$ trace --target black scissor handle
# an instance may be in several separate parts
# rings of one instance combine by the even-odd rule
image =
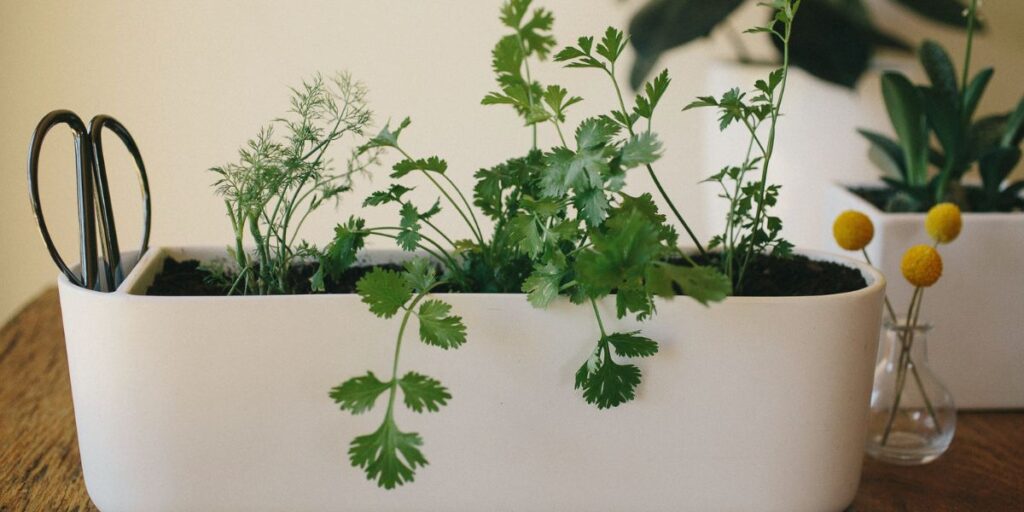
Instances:
[[[96,239],[94,186],[91,169],[92,165],[92,144],[88,136],[88,131],[83,121],[75,114],[68,110],[56,110],[46,115],[37,126],[32,136],[28,160],[28,175],[30,202],[42,237],[51,257],[60,270],[73,283],[81,287],[96,289],[98,269]],[[55,245],[46,224],[40,201],[38,177],[39,158],[44,139],[51,128],[59,124],[67,124],[74,133],[77,191],[81,261],[82,266],[81,275],[77,275],[68,267]]]
[[[105,270],[107,289],[114,290],[124,278],[113,210],[110,194],[102,145],[102,133],[104,128],[108,128],[116,134],[134,159],[142,192],[143,204],[143,230],[139,255],[145,254],[148,246],[151,224],[151,202],[148,178],[141,154],[133,138],[124,125],[112,117],[105,115],[97,115],[91,119],[89,132],[92,148],[93,166],[103,239],[105,257],[107,266]]]

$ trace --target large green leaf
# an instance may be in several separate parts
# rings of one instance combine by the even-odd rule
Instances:
[[[891,178],[907,181],[904,152],[899,143],[879,133],[863,129],[856,130],[869,141],[871,145],[869,156],[873,163],[880,167],[884,174]]]
[[[964,93],[964,103],[961,115],[965,123],[969,122],[973,117],[979,102],[994,72],[993,68],[985,68],[976,75],[966,87]]]
[[[918,57],[930,80],[933,88],[939,93],[955,101],[959,95],[955,68],[947,52],[937,43],[931,40],[926,40],[921,45],[918,51]]]
[[[630,40],[638,56],[631,73],[630,82],[634,89],[640,88],[661,54],[670,49],[681,46],[701,37],[707,36],[713,29],[742,4],[744,0],[651,0],[635,14],[629,25]]]
[[[1001,143],[1004,146],[1019,146],[1024,136],[1024,98],[1022,98],[1014,112],[1009,115]]]
[[[927,181],[928,147],[928,131],[924,104],[920,91],[904,75],[894,72],[885,72],[881,78],[883,96],[891,121],[904,152],[904,159],[907,172],[907,183],[912,186],[921,186]]]
[[[805,70],[820,79],[846,87],[852,88],[867,69],[873,54],[874,27],[854,9],[828,1],[816,0],[802,3],[791,37],[790,56],[792,64]],[[773,36],[772,40],[777,49],[781,49],[782,42]]]
[[[964,152],[963,127],[961,120],[959,104],[959,98],[955,96],[951,97],[933,87],[919,87],[920,92],[929,126],[934,132],[947,157],[944,163],[944,170],[957,175],[961,174],[962,158]]]

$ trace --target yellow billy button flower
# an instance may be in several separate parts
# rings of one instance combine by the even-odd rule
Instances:
[[[956,239],[960,232],[962,227],[961,211],[957,205],[948,202],[938,204],[930,209],[926,217],[925,226],[927,232],[938,243],[946,244],[951,242]]]
[[[847,210],[839,215],[836,219],[833,226],[833,234],[838,245],[844,249],[851,251],[857,251],[866,247],[873,240],[874,230],[873,225],[869,217],[860,212],[852,210]]]
[[[936,283],[942,274],[943,266],[942,260],[937,250],[927,245],[916,245],[905,252],[901,264],[901,270],[904,277],[913,285],[919,287],[928,287]]]

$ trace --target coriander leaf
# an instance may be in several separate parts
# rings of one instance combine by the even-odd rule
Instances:
[[[389,318],[396,314],[412,296],[411,288],[403,275],[395,271],[387,270],[377,267],[361,278],[356,284],[357,292],[361,297],[363,302],[369,305],[371,312],[380,317]]]
[[[639,166],[654,163],[660,156],[660,151],[662,146],[656,135],[650,132],[645,132],[632,136],[623,145],[621,151],[621,166],[627,169],[631,169]]]
[[[732,293],[732,286],[729,278],[717,268],[704,266],[681,266],[660,262],[649,270],[647,278],[649,290],[656,295],[665,296],[675,296],[673,283],[679,287],[686,295],[705,305],[711,302],[720,302]]]
[[[419,257],[407,261],[404,265],[405,271],[403,276],[410,287],[415,290],[421,293],[429,291],[433,287],[436,282],[436,269],[432,262],[427,258],[423,257]]]
[[[533,0],[507,0],[501,7],[500,21],[506,26],[513,29],[518,30],[521,23],[532,1]]]
[[[420,232],[421,226],[419,221],[420,215],[416,208],[410,203],[407,202],[402,205],[400,212],[400,227],[403,229],[399,233],[396,238],[397,243],[406,251],[415,251],[421,239]]]
[[[573,201],[573,204],[587,223],[591,226],[598,226],[607,216],[607,212],[610,206],[603,189],[596,187],[578,191]]]
[[[387,190],[374,192],[364,201],[363,206],[377,206],[393,202],[397,202],[401,200],[402,196],[414,189],[397,184],[392,184]]]
[[[410,118],[406,117],[393,132],[390,128],[390,123],[386,124],[379,134],[358,149],[357,154],[362,154],[373,148],[386,147],[398,148],[398,139],[402,131],[411,124]]]
[[[604,118],[589,118],[581,122],[575,133],[577,144],[579,150],[590,149],[605,146],[609,144],[614,136],[620,131],[620,127],[614,123]]]
[[[566,270],[551,262],[546,263],[535,266],[533,273],[523,282],[522,291],[528,294],[527,298],[531,305],[537,308],[546,308],[559,294],[561,282]]]
[[[320,258],[320,265],[313,286],[314,290],[323,291],[324,285],[323,281],[326,276],[337,278],[355,262],[358,251],[364,247],[366,235],[364,220],[353,216],[344,224],[339,224],[335,229],[335,238],[328,246]]]
[[[635,398],[635,389],[641,381],[641,372],[637,366],[630,364],[618,365],[608,357],[604,357],[592,371],[592,365],[590,360],[579,369],[576,376],[576,388],[583,390],[584,399],[589,403],[596,405],[600,409],[604,409],[618,406]]]
[[[609,63],[614,64],[623,52],[627,43],[623,32],[613,27],[608,27],[601,41],[597,47],[596,52],[607,59]]]
[[[637,116],[649,119],[651,119],[656,108],[661,98],[666,91],[671,81],[668,74],[668,70],[666,69],[652,81],[647,82],[644,88],[646,95],[638,94],[635,101],[634,112]]]
[[[414,372],[410,372],[397,381],[403,392],[405,405],[414,412],[421,413],[425,410],[432,412],[438,411],[440,406],[444,406],[452,398],[449,392],[438,380]]]
[[[635,331],[628,333],[616,333],[606,336],[606,341],[611,344],[617,354],[624,357],[648,357],[652,356],[658,352],[658,345],[655,341],[643,336],[639,336],[639,331]]]
[[[717,100],[711,96],[702,96],[692,102],[683,108],[684,111],[696,108],[709,107],[716,107],[719,105]]]
[[[539,230],[535,217],[526,213],[520,213],[510,220],[508,229],[509,239],[521,253],[534,257],[540,254],[544,248],[544,242]]]
[[[563,87],[556,85],[549,85],[545,91],[543,97],[544,101],[551,109],[556,119],[561,122],[565,122],[565,111],[569,106],[582,101],[582,98],[574,96],[567,99],[568,91]]]
[[[420,323],[420,338],[424,343],[442,348],[446,350],[450,348],[457,348],[466,342],[466,329],[461,317],[454,315],[449,315],[451,309],[450,305],[439,300],[432,299],[423,302],[417,313]]]
[[[523,25],[518,31],[525,47],[527,55],[537,54],[538,59],[545,60],[556,43],[556,40],[549,34],[553,24],[553,14],[542,7],[534,10],[530,21]]]
[[[444,173],[447,169],[447,162],[435,155],[425,159],[405,159],[398,162],[393,166],[393,171],[390,177],[398,179],[413,171],[419,170],[430,172]]]
[[[415,469],[428,464],[418,447],[422,445],[422,439],[417,433],[402,433],[390,415],[385,418],[384,422],[374,433],[357,437],[351,443],[348,453],[352,465],[364,469],[368,480],[376,480],[379,487],[391,489],[414,480]]]
[[[366,375],[352,378],[331,389],[329,396],[338,404],[342,410],[348,410],[357,415],[369,410],[373,407],[378,397],[384,392],[390,389],[393,383],[391,381],[385,382],[380,381],[372,372],[368,372]]]
[[[578,256],[575,264],[577,278],[593,298],[605,295],[624,283],[642,277],[648,265],[659,260],[665,252],[658,225],[653,223],[637,209],[624,210],[620,208],[605,222],[606,231],[592,233],[593,250],[585,251]]]

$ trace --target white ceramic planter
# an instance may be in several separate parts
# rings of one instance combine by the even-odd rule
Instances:
[[[166,256],[207,258],[210,250],[151,249],[116,293],[102,294],[77,288],[61,277],[59,285],[83,469],[90,496],[103,511],[521,511],[580,512],[757,510],[787,512],[841,510],[853,499],[860,477],[867,410],[885,283],[878,271],[859,265],[870,286],[859,291],[819,297],[729,299],[708,309],[684,299],[660,303],[658,316],[650,322],[610,321],[613,329],[640,329],[663,344],[658,356],[639,362],[645,376],[636,401],[605,412],[585,403],[573,386],[573,375],[597,340],[591,311],[558,301],[548,310],[533,309],[521,295],[448,294],[443,297],[467,323],[470,340],[459,350],[446,352],[414,342],[405,343],[399,371],[417,370],[443,381],[455,398],[438,413],[422,415],[397,410],[399,426],[422,434],[430,465],[419,470],[414,483],[384,492],[347,461],[348,441],[377,427],[381,409],[356,417],[338,410],[328,397],[328,388],[365,371],[388,372],[398,323],[373,317],[356,295],[241,297],[141,297]],[[600,304],[607,318],[615,318],[612,300]],[[394,253],[374,253],[375,262],[394,257]]]
[[[929,360],[934,371],[950,390],[958,407],[976,409],[1024,407],[1024,258],[1024,213],[968,213],[963,215],[963,230],[957,240],[940,248],[944,264],[944,274],[938,283],[926,291],[921,317],[935,327],[929,334]],[[867,214],[875,224],[875,239],[867,249],[873,261],[890,279],[889,294],[897,311],[905,311],[913,289],[900,275],[900,262],[906,249],[917,244],[932,244],[924,228],[924,214],[899,214],[885,213],[849,191],[846,185],[833,184],[828,192],[827,217],[830,221],[843,210],[854,209]]]

